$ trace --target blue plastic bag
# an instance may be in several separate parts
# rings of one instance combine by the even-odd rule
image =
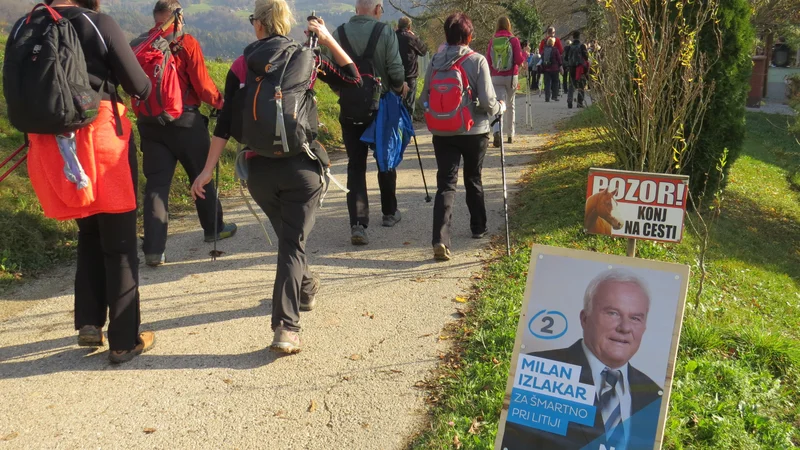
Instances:
[[[377,116],[361,137],[361,141],[370,145],[373,151],[380,172],[387,172],[395,169],[401,163],[405,150],[411,139],[415,134],[410,114],[403,104],[401,97],[391,92],[386,94],[381,98]]]

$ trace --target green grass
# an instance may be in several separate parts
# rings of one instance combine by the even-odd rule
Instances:
[[[0,277],[0,290],[18,282],[23,281],[74,258],[77,230],[73,221],[60,222],[45,218],[28,179],[26,165],[22,166],[0,185]],[[325,83],[317,83],[317,89],[320,121],[327,126],[320,132],[320,141],[331,149],[341,148],[341,128],[338,121],[338,99]],[[178,164],[170,193],[170,216],[177,217],[187,214],[194,214],[194,203],[191,197],[188,177],[182,167]],[[4,159],[22,144],[24,136],[11,127],[7,120],[5,99],[0,95],[0,160]],[[237,143],[230,141],[220,161],[220,183],[222,196],[238,195],[233,167]],[[224,81],[231,63],[223,61],[207,61],[207,69],[220,90],[224,89]],[[146,180],[141,172],[141,152],[137,151],[139,162],[139,190],[140,210]],[[2,61],[6,40],[6,36],[0,36],[0,61]],[[137,145],[140,141],[136,127],[133,128]],[[204,114],[210,113],[208,107],[203,106]],[[129,111],[128,117],[135,123],[135,119]],[[212,118],[210,126],[213,131],[214,122]]]
[[[779,449],[800,447],[800,259],[800,194],[790,187],[791,168],[800,163],[800,147],[783,127],[785,118],[748,112],[748,134],[743,155],[733,166],[721,216],[713,233],[708,264],[709,278],[698,308],[694,308],[697,279],[696,249],[701,240],[688,230],[682,244],[639,243],[639,257],[690,264],[693,271],[663,449]],[[530,257],[530,244],[535,243],[624,255],[626,241],[602,236],[587,236],[581,231],[588,167],[613,165],[614,159],[603,144],[590,129],[601,121],[594,107],[569,120],[551,147],[532,168],[511,219],[516,251],[491,263],[476,286],[467,316],[457,329],[458,350],[443,367],[431,399],[435,402],[430,429],[415,440],[413,448],[454,449],[458,440],[464,449],[493,449]],[[469,431],[475,421],[482,424],[475,433]]]

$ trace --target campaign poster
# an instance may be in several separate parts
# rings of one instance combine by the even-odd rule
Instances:
[[[534,245],[495,448],[501,450],[646,450],[660,449],[689,279],[689,266],[567,249]]]
[[[633,172],[592,168],[589,172],[584,221],[584,231],[591,234],[603,234],[613,236],[667,242],[680,242],[683,236],[685,212],[687,204],[689,181],[689,176]]]

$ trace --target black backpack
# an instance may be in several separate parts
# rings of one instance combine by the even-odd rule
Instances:
[[[542,66],[548,66],[552,65],[553,61],[552,52],[553,54],[553,48],[555,47],[550,46],[544,48],[542,56]]]
[[[90,86],[85,58],[77,32],[69,21],[48,5],[38,4],[32,11],[12,32],[5,56],[3,72],[4,92],[7,103],[9,120],[15,128],[25,133],[48,134],[62,134],[74,131],[88,125],[96,118],[102,96]]]
[[[372,121],[378,108],[379,102],[373,101],[381,96],[382,90],[381,80],[377,76],[373,62],[373,58],[378,41],[386,24],[378,21],[374,26],[363,54],[359,56],[356,55],[346,35],[344,25],[338,26],[337,33],[341,47],[352,59],[361,74],[362,80],[362,85],[348,85],[341,89],[339,102],[340,108],[340,122],[349,125],[369,125]]]
[[[308,152],[310,143],[317,137],[317,113],[313,90],[310,89],[310,79],[315,69],[315,55],[311,49],[283,36],[275,36],[250,44],[244,51],[247,68],[246,90],[242,124],[242,143],[260,155],[275,158],[281,158]]]
[[[568,63],[569,67],[576,67],[584,65],[585,63],[582,50],[583,44],[579,43],[570,45],[567,55]]]

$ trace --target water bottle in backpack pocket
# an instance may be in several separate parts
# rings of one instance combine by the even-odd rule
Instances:
[[[428,90],[428,101],[424,116],[428,128],[432,133],[440,135],[457,135],[470,130],[474,124],[473,118],[469,107],[472,102],[472,93],[466,72],[462,66],[463,62],[475,52],[470,52],[460,58],[451,66],[444,70],[434,70],[431,75]]]

